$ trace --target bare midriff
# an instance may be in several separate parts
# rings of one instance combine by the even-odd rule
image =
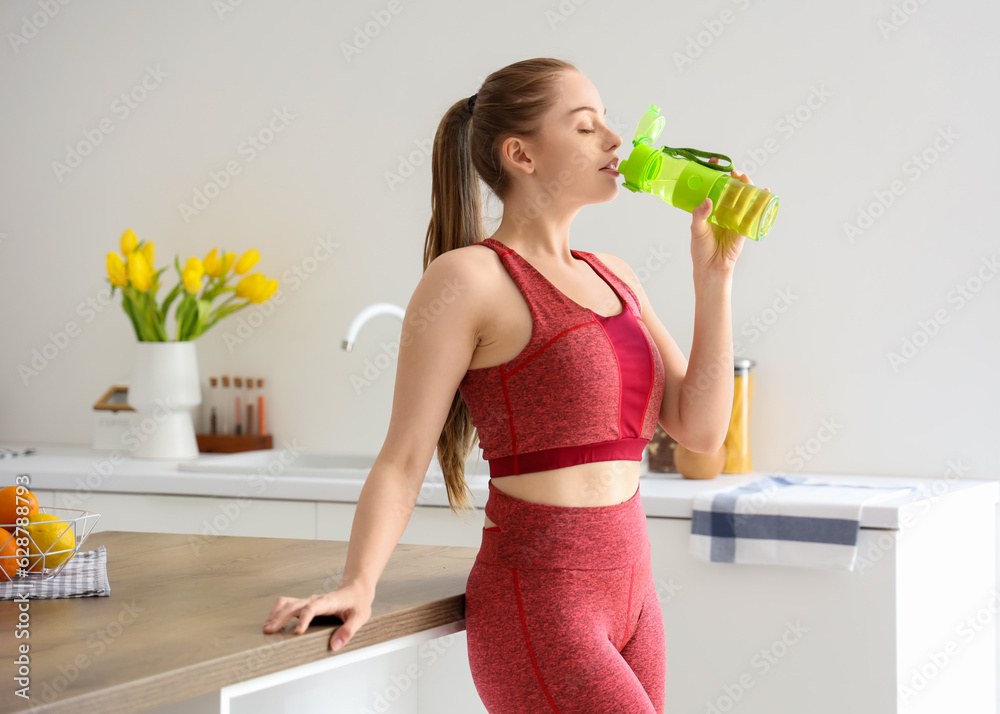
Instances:
[[[627,501],[637,492],[640,462],[625,460],[586,463],[562,468],[524,474],[492,478],[491,482],[499,490],[515,498],[534,503],[573,507],[590,507],[614,505]],[[484,522],[484,529],[496,526],[487,516]]]

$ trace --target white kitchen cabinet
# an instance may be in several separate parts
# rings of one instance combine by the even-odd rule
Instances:
[[[311,539],[315,538],[315,503],[306,501],[276,500],[154,494],[90,492],[81,496],[74,492],[54,492],[53,506],[82,509],[102,514],[94,528],[94,532],[112,530],[190,534],[199,536],[230,535]]]
[[[995,504],[984,500],[976,505],[967,499],[962,504],[941,500],[922,513],[916,508],[911,526],[898,529],[861,528],[857,563],[854,571],[781,566],[706,562],[693,559],[689,552],[691,520],[679,518],[647,518],[653,556],[653,571],[665,622],[667,659],[667,712],[766,714],[805,712],[812,714],[941,714],[948,712],[987,714],[996,713],[996,541]]]
[[[149,710],[149,714],[268,714],[293,711],[299,714],[342,712],[409,714],[487,714],[470,677],[463,620],[282,671],[247,680],[198,697]]]
[[[448,507],[417,505],[414,510],[398,543],[407,544],[477,547],[481,544],[482,532],[485,515],[483,509],[479,508],[464,514],[461,519]],[[317,538],[322,539],[349,541],[356,504],[319,502],[317,506]]]
[[[101,513],[93,532],[109,530],[272,537],[349,541],[356,505],[348,503],[228,498],[155,494],[93,492],[81,495],[74,492],[33,489],[41,505],[88,510]],[[399,542],[406,544],[447,545],[475,547],[480,546],[484,515],[483,509],[478,508],[459,518],[446,506],[416,506]]]
[[[316,538],[324,540],[332,540],[349,541],[356,505],[352,503],[329,503],[321,502],[316,504]]]

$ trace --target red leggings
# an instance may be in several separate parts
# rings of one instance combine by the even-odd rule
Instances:
[[[570,507],[531,503],[505,494],[490,482],[486,514],[497,526],[484,529],[482,543],[466,586],[466,631],[471,674],[481,699],[490,714],[550,714],[593,713],[663,714],[665,706],[665,636],[660,605],[652,576],[647,525],[638,490],[627,502],[603,507]]]

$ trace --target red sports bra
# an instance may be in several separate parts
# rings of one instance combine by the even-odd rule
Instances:
[[[634,292],[592,253],[570,250],[573,257],[586,261],[612,288],[622,302],[622,312],[609,317],[598,315],[567,297],[515,251],[490,237],[478,243],[495,250],[529,306],[532,317],[532,337],[522,352],[505,364],[468,370],[458,388],[469,410],[485,458],[489,463],[491,478],[553,469],[582,463],[615,460],[641,460],[643,450],[655,433],[664,389],[664,370],[660,354],[641,318],[640,306]]]

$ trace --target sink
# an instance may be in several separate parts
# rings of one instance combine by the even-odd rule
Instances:
[[[279,477],[283,475],[349,478],[364,480],[368,475],[375,460],[375,455],[343,454],[319,452],[292,452],[282,449],[267,449],[225,454],[207,454],[197,458],[178,462],[178,471],[238,474],[267,473]],[[466,477],[472,480],[488,479],[488,463],[480,457],[479,449],[474,449],[466,465]],[[429,480],[443,481],[443,475],[435,452],[425,477]]]

